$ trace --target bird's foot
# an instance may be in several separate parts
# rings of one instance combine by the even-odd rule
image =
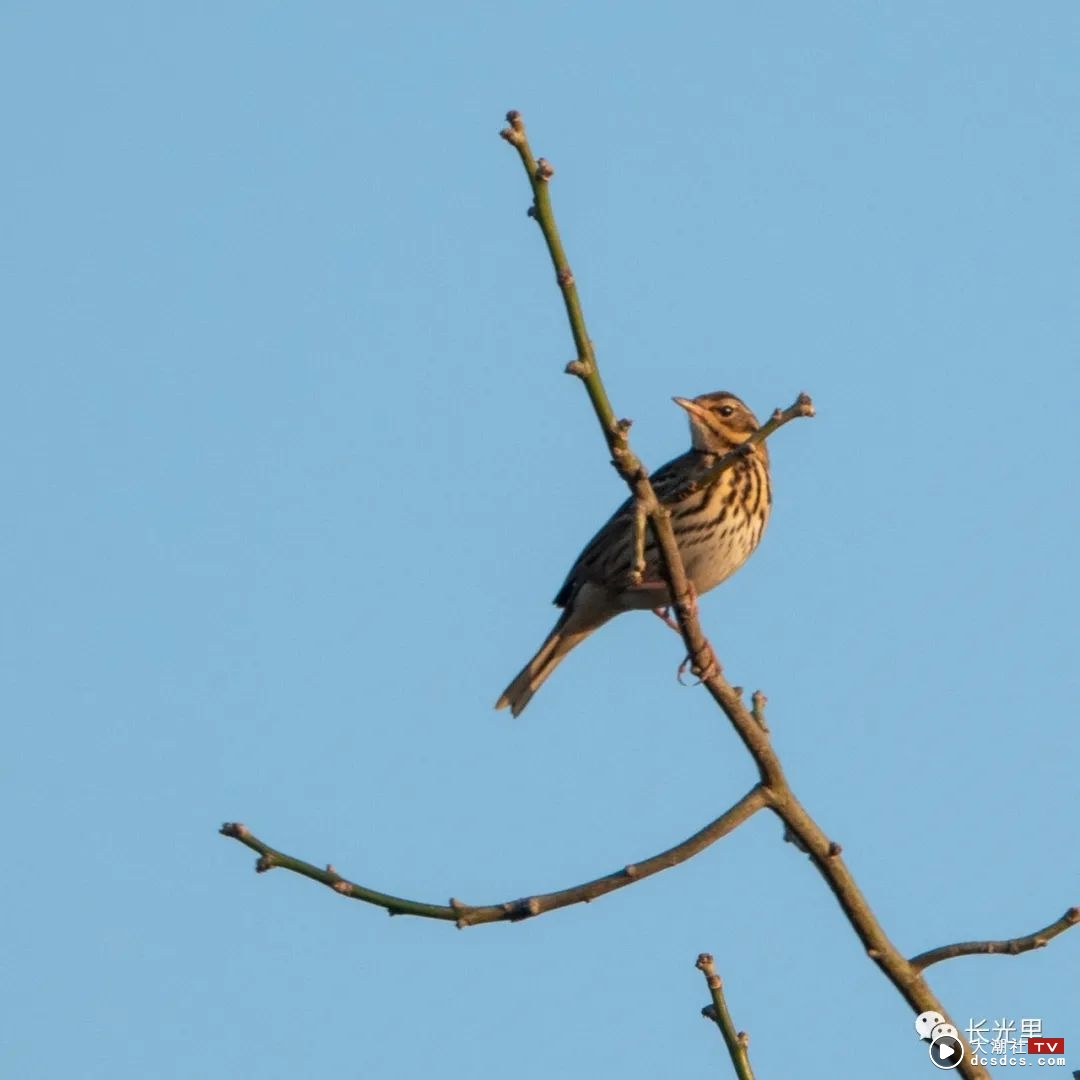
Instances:
[[[704,662],[700,663],[688,654],[680,664],[677,673],[677,679],[680,684],[696,686],[721,673],[720,665],[711,647],[706,645],[707,654],[704,658]],[[684,680],[684,676],[688,670],[696,681],[688,684]]]

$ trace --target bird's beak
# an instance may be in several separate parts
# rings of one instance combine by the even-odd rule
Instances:
[[[686,410],[693,417],[701,417],[705,414],[705,410],[693,400],[677,396],[672,398],[675,403]]]

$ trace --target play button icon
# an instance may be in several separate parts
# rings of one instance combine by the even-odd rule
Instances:
[[[950,1035],[941,1035],[930,1044],[929,1052],[932,1063],[939,1069],[948,1070],[956,1068],[961,1062],[963,1058],[963,1045],[958,1038]]]

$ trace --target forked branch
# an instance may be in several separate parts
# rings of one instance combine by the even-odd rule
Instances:
[[[1080,920],[1077,908],[1070,909],[1062,919],[1026,938],[1002,942],[969,942],[937,948],[908,961],[885,934],[841,857],[841,845],[829,839],[795,797],[773,748],[764,715],[764,695],[755,694],[748,709],[739,690],[727,682],[698,620],[696,606],[666,509],[659,503],[645,469],[628,444],[630,421],[617,419],[606,392],[586,326],[574,278],[557,229],[550,199],[551,163],[533,156],[520,113],[511,112],[501,136],[517,149],[534,193],[530,214],[538,222],[548,247],[578,355],[566,368],[584,384],[616,468],[632,492],[636,509],[635,555],[641,555],[645,521],[654,535],[660,556],[660,568],[694,672],[727,717],[758,767],[760,782],[721,817],[679,845],[642,862],[573,888],[493,905],[471,906],[452,899],[447,906],[420,903],[381,893],[342,878],[332,866],[324,870],[270,848],[238,823],[224,825],[220,831],[259,853],[258,870],[282,867],[316,880],[342,895],[382,907],[391,914],[406,914],[455,922],[457,926],[524,919],[574,903],[586,902],[691,858],[766,806],[782,820],[785,834],[817,867],[866,951],[917,1014],[931,1010],[948,1015],[921,975],[926,966],[954,956],[999,952],[1017,953],[1039,947]],[[744,444],[715,463],[714,476],[731,467],[755,443],[763,441],[793,418],[814,416],[812,400],[802,393],[788,409],[778,411]],[[989,1076],[966,1052],[957,1073],[968,1080]],[[715,1018],[723,1031],[722,1013],[714,996]]]

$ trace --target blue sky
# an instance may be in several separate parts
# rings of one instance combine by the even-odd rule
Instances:
[[[353,904],[284,871],[256,877],[249,851],[215,834],[222,820],[243,820],[265,841],[377,888],[425,900],[491,902],[577,883],[681,841],[744,794],[755,772],[726,723],[701,691],[677,685],[678,641],[644,614],[618,619],[569,658],[517,722],[490,706],[554,621],[550,602],[577,550],[623,496],[580,385],[561,374],[572,348],[516,155],[496,137],[507,107],[523,110],[536,151],[555,163],[554,201],[610,393],[644,460],[657,465],[687,447],[686,419],[669,398],[728,388],[762,414],[809,390],[819,417],[782,429],[772,443],[775,513],[761,550],[701,607],[730,681],[768,693],[774,739],[797,792],[843,852],[889,934],[909,955],[948,941],[1029,933],[1077,902],[1077,484],[1080,12],[1074,3],[571,5],[6,4],[0,18],[6,146],[3,186],[5,378],[3,698],[8,719],[2,790],[8,824],[6,1068],[14,1077],[579,1076],[728,1076],[721,1040],[697,1014],[708,998],[693,958],[713,952],[760,1075],[816,1077],[931,1075],[907,1008],[864,955],[816,873],[764,814],[690,863],[598,901],[519,925],[457,930]],[[930,975],[953,1017],[1042,1017],[1046,1034],[1077,1038],[1079,932],[1033,955],[955,960]]]

